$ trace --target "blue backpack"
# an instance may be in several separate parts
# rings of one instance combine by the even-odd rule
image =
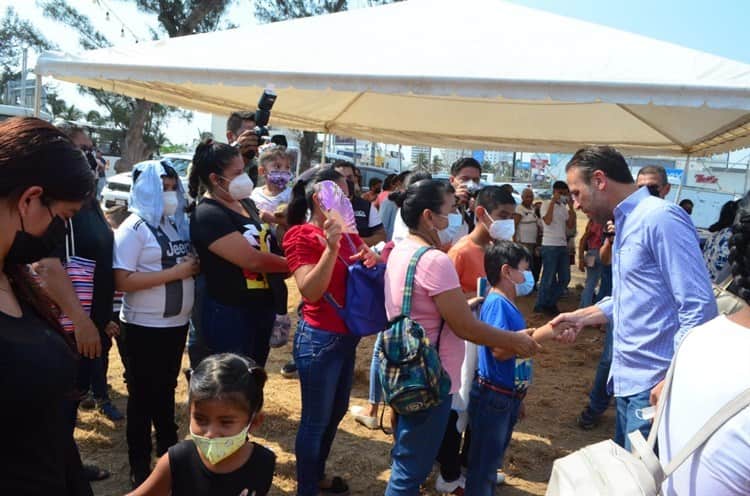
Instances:
[[[384,280],[385,264],[380,263],[369,269],[360,261],[349,265],[340,256],[339,258],[347,267],[348,273],[346,287],[346,301],[344,306],[340,306],[335,300],[330,293],[326,292],[324,297],[333,307],[344,321],[348,329],[353,335],[361,337],[375,334],[389,327],[385,309]]]

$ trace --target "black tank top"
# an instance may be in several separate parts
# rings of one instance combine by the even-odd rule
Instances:
[[[255,443],[251,456],[243,466],[233,472],[225,474],[213,473],[204,465],[192,440],[185,440],[169,448],[168,452],[172,481],[172,496],[238,496],[247,488],[247,496],[262,496],[267,494],[270,489],[275,468],[275,456],[273,452],[266,448]]]

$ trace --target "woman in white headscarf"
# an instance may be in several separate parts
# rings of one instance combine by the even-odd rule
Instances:
[[[125,292],[120,317],[127,346],[125,364],[129,397],[127,408],[127,434],[131,479],[134,489],[147,478],[151,469],[151,423],[156,428],[156,456],[162,456],[169,447],[177,443],[177,426],[174,420],[174,394],[194,299],[194,277],[200,268],[192,253],[186,215],[184,190],[177,174],[167,161],[149,161],[139,166],[133,173],[133,183],[130,199],[130,215],[115,232],[114,267],[116,289]]]

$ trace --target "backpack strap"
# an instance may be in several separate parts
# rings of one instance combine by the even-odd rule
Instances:
[[[405,316],[409,316],[411,311],[411,306],[415,275],[418,262],[425,253],[434,248],[430,246],[421,246],[414,254],[411,259],[407,270],[402,301],[402,309],[401,314]]]
[[[680,450],[674,458],[668,463],[664,469],[665,478],[669,476],[687,460],[694,452],[700,448],[711,438],[713,434],[727,422],[750,405],[750,388],[748,388],[727,403],[708,420],[699,431],[695,433],[685,445]]]

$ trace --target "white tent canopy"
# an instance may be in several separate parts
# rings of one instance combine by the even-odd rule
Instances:
[[[707,155],[750,146],[750,65],[621,31],[496,0],[411,0],[386,6],[121,47],[82,52],[76,55],[48,52],[37,60],[36,74],[166,104],[224,115],[239,109],[254,109],[263,87],[272,86],[278,94],[271,124],[392,143],[419,144],[447,147],[572,151],[584,144],[607,143],[633,154]]]

